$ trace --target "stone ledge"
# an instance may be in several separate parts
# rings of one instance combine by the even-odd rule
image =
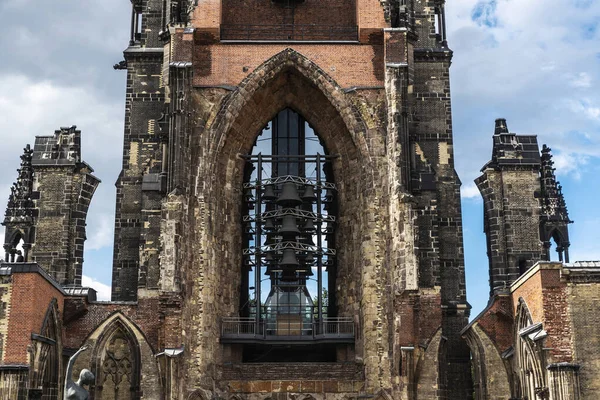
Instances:
[[[260,363],[258,364],[232,364],[222,366],[220,372],[220,379],[227,381],[239,381],[239,380],[277,382],[282,381],[327,381],[331,380],[348,381],[364,381],[364,366],[354,363]],[[276,377],[276,381],[272,379]]]

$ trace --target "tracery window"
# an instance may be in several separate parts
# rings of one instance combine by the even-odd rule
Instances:
[[[121,400],[137,398],[137,393],[139,389],[139,352],[136,340],[125,326],[121,322],[117,321],[113,326],[109,328],[99,348],[96,371],[96,375],[95,398],[105,400]]]

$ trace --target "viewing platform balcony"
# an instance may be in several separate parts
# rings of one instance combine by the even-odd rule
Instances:
[[[343,343],[352,344],[355,340],[355,327],[352,317],[325,317],[320,321],[313,319],[306,320],[302,315],[280,314],[257,322],[256,318],[240,317],[231,317],[223,318],[221,328],[221,343],[236,343],[240,344],[257,343],[289,344],[310,343]]]
[[[223,24],[221,27],[221,41],[231,41],[235,42],[240,41],[266,42],[279,41],[294,41],[325,42],[329,41],[340,42],[349,42],[353,43],[358,41],[358,26],[352,26],[321,25],[309,24],[304,25],[298,24],[257,25],[241,24]]]

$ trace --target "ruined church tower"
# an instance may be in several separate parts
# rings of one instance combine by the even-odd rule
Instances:
[[[190,393],[227,392],[256,397],[256,393],[288,392],[379,395],[383,398],[467,398],[470,388],[469,351],[459,335],[470,314],[465,292],[459,181],[454,169],[449,73],[452,54],[445,37],[444,1],[314,0],[238,1],[231,0],[172,1],[133,0],[130,44],[119,67],[128,71],[123,169],[118,179],[112,300],[141,302],[158,298],[165,323],[160,334],[163,348],[182,349],[170,363],[180,372],[170,386],[171,397],[186,398]]]
[[[598,351],[600,313],[595,312],[600,285],[600,261],[570,262],[568,226],[571,222],[548,146],[539,149],[536,136],[511,134],[503,118],[496,121],[491,158],[475,183],[482,193],[490,275],[490,300],[484,310],[469,323],[470,306],[466,298],[459,179],[455,173],[449,75],[452,53],[446,39],[443,0],[132,0],[130,42],[116,68],[127,74],[122,170],[117,179],[112,301],[97,301],[95,290],[81,286],[86,215],[99,180],[81,157],[81,132],[74,126],[61,128],[25,147],[5,215],[5,261],[0,263],[0,399],[63,399],[65,373],[90,370],[89,398],[108,400],[318,400],[595,399],[599,390]],[[560,261],[549,261],[553,241]]]

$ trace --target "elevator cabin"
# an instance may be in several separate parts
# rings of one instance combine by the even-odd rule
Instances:
[[[336,361],[337,348],[354,344],[354,325],[351,318],[337,316],[335,299],[336,257],[335,231],[337,210],[336,191],[331,164],[336,155],[329,155],[315,132],[301,115],[289,108],[279,112],[258,135],[251,154],[244,156],[245,162],[242,207],[243,240],[242,275],[239,317],[223,319],[221,342],[243,345],[243,362],[315,362]]]

